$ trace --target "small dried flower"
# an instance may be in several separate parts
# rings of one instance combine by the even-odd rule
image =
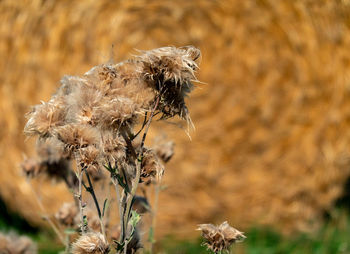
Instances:
[[[205,240],[204,245],[215,253],[218,253],[222,251],[228,251],[229,247],[234,243],[244,240],[245,237],[243,233],[232,227],[225,220],[221,225],[217,226],[210,224],[200,224],[198,230],[202,231],[202,235]]]
[[[114,98],[106,100],[96,109],[96,113],[93,120],[99,124],[103,130],[117,130],[123,124],[133,125],[136,120],[138,114],[142,114],[142,111],[136,107],[138,106],[130,98],[122,97],[117,97],[119,98]]]
[[[56,212],[55,217],[62,225],[71,227],[75,225],[75,217],[77,216],[78,212],[77,208],[75,204],[76,203],[64,203],[57,213]]]
[[[160,142],[156,144],[153,148],[160,159],[165,163],[166,163],[171,159],[174,154],[174,143],[173,141],[169,141],[167,142]]]
[[[27,158],[20,165],[22,170],[27,177],[34,177],[38,175],[43,168],[41,165],[40,161],[36,159],[32,158]]]
[[[100,157],[101,155],[99,150],[94,146],[89,145],[89,146],[80,149],[76,151],[75,156],[79,165],[83,168],[86,168],[88,172],[93,178],[98,179],[103,175],[100,174],[99,161],[101,160]]]
[[[41,172],[45,173],[49,176],[59,180],[61,179],[68,180],[67,178],[69,174],[70,170],[70,159],[71,155],[64,148],[63,143],[58,140],[54,137],[50,137],[45,139],[39,139],[37,143],[36,149],[38,154],[41,167]]]
[[[109,253],[109,245],[108,243],[102,234],[97,232],[90,232],[88,233],[83,235],[78,238],[77,241],[73,243],[72,253],[75,254],[105,254]]]
[[[137,195],[133,197],[132,209],[134,210],[139,214],[143,214],[150,211],[150,205],[148,201],[145,197],[137,196]]]
[[[7,254],[35,254],[37,253],[37,249],[36,245],[32,242],[32,240],[27,237],[23,236],[19,236],[12,232],[7,235],[0,233],[0,253]]]
[[[163,115],[163,117],[172,117],[176,115],[189,120],[189,116],[187,108],[185,104],[184,99],[191,91],[193,88],[192,80],[196,80],[195,72],[198,68],[197,60],[199,60],[201,54],[197,48],[190,46],[179,48],[171,47],[165,47],[143,52],[137,59],[142,63],[142,72],[146,81],[156,90],[161,94],[161,98],[159,108]]]
[[[116,162],[116,161],[125,159],[126,153],[126,145],[124,140],[119,138],[118,136],[114,137],[112,133],[106,133],[103,138],[102,145],[102,147],[104,155],[106,162],[112,164],[110,165],[115,166]]]
[[[37,135],[43,137],[47,137],[51,135],[53,129],[64,124],[66,113],[66,108],[61,98],[53,97],[49,102],[40,104],[33,107],[32,111],[27,115],[28,121],[24,129],[25,134],[30,136]]]
[[[41,161],[45,161],[47,164],[51,164],[56,163],[62,160],[69,160],[70,158],[70,154],[66,152],[64,148],[64,144],[56,138],[55,137],[52,137],[44,139],[39,139],[37,142],[36,147],[36,151]]]
[[[99,134],[98,130],[90,126],[81,124],[67,124],[67,125],[60,127],[55,130],[55,134],[58,139],[59,140],[65,144],[67,149],[70,151],[75,151],[73,150],[86,147],[89,145],[93,145],[98,143],[99,141]]]
[[[96,113],[97,108],[100,104],[103,98],[101,91],[95,89],[88,86],[84,84],[79,85],[75,86],[72,92],[67,98],[67,104],[70,105],[67,114],[67,122],[76,122],[82,124],[90,124],[94,126],[97,124],[94,120]]]
[[[164,171],[164,167],[160,161],[158,157],[154,151],[150,149],[145,148],[144,147],[145,151],[143,154],[143,156],[141,168],[141,180],[145,180],[150,177],[155,177],[159,178],[163,175]]]

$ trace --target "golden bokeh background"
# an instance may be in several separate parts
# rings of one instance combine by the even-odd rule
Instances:
[[[349,80],[350,62],[350,1],[325,1],[240,0],[148,1],[143,0],[121,1],[80,1],[2,0],[0,6],[0,194],[9,206],[34,223],[41,220],[34,197],[18,166],[25,154],[32,155],[34,140],[26,140],[23,131],[26,112],[30,111],[30,106],[48,100],[57,87],[63,74],[81,75],[93,66],[109,61],[112,54],[115,61],[121,61],[136,53],[135,49],[149,49],[171,45],[177,46],[194,45],[202,50],[202,62],[198,77],[206,85],[200,85],[188,100],[189,107],[196,131],[191,133],[192,142],[182,129],[168,123],[157,123],[154,128],[166,133],[176,144],[176,155],[167,168],[164,180],[167,189],[161,193],[157,229],[158,234],[199,235],[194,231],[198,223],[221,223],[224,219],[243,230],[253,225],[269,225],[284,232],[311,231],[321,223],[323,212],[331,210],[335,202],[343,193],[345,184],[350,175],[350,84]],[[63,184],[41,179],[35,183],[48,210],[53,213],[69,195]]]

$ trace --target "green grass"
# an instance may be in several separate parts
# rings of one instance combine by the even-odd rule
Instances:
[[[310,234],[297,234],[292,236],[286,237],[268,228],[262,228],[260,227],[252,228],[245,233],[247,239],[242,243],[237,243],[233,248],[232,253],[241,254],[239,253],[250,254],[282,254],[286,253],[297,254],[337,254],[346,253],[350,254],[350,213],[343,210],[335,210],[316,233]],[[0,231],[14,231],[22,235],[27,235],[37,242],[40,254],[55,254],[63,250],[60,244],[55,240],[55,236],[50,232],[44,231],[32,226],[16,214],[8,212],[0,199]],[[172,237],[167,237],[158,244],[159,251],[163,253],[175,254],[208,253],[205,248],[201,244],[201,238],[194,241],[174,241]]]
[[[350,214],[343,211],[335,211],[330,218],[319,231],[313,234],[298,234],[293,236],[285,237],[278,233],[267,228],[253,228],[246,232],[247,239],[242,243],[237,243],[233,248],[232,253],[259,254],[282,254],[286,253],[299,254],[321,254],[350,253]],[[166,249],[166,253],[173,254],[198,253],[207,253],[204,247],[200,246],[200,240],[192,242],[180,242],[174,243],[170,237],[162,243],[162,248]]]

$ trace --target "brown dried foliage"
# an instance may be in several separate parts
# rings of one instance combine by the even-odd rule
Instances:
[[[105,254],[109,253],[109,246],[103,235],[101,233],[91,232],[81,236],[73,243],[72,252],[74,254]]]
[[[226,221],[221,224],[217,226],[210,224],[200,224],[198,230],[202,231],[202,236],[205,240],[204,245],[215,253],[220,253],[223,251],[228,251],[231,245],[236,242],[242,241],[245,237],[243,233],[232,227]]]
[[[37,248],[30,238],[23,236],[18,236],[17,234],[13,233],[6,234],[0,233],[0,253],[5,254],[36,254],[37,252]]]

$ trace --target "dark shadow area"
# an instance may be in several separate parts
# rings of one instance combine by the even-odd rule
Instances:
[[[39,232],[39,228],[35,227],[34,227],[28,223],[25,219],[18,214],[8,209],[4,201],[0,198],[0,231],[14,230],[15,231],[19,233],[31,234],[35,234]]]
[[[350,211],[350,176],[347,180],[345,185],[344,186],[344,190],[342,196],[337,199],[334,206],[346,209],[349,213]]]

